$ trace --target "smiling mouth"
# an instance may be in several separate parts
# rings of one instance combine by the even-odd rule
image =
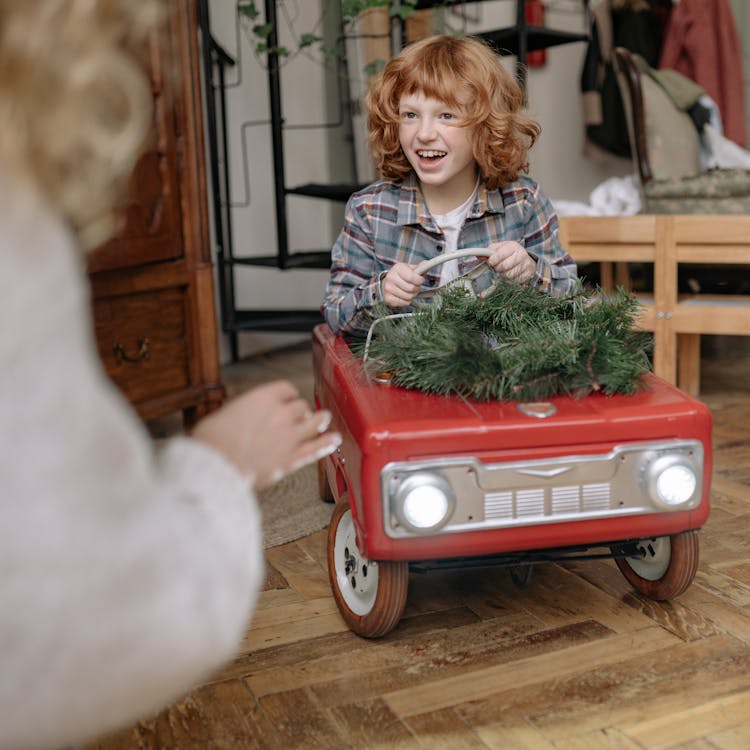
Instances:
[[[432,150],[418,150],[417,155],[422,159],[430,159],[430,160],[442,158],[448,153],[444,151]]]

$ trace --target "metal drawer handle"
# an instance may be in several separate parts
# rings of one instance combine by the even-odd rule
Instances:
[[[113,351],[115,358],[115,360],[118,365],[124,362],[135,363],[145,360],[148,360],[150,356],[149,346],[150,342],[148,338],[139,339],[139,348],[135,355],[128,355],[125,351],[124,347],[119,343],[115,343],[113,346]]]

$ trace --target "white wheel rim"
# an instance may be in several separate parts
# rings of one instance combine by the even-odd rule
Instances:
[[[667,572],[671,558],[671,545],[668,535],[653,539],[641,540],[637,546],[645,552],[644,558],[627,557],[626,561],[636,574],[645,580],[654,581],[661,579]]]
[[[339,590],[348,608],[356,615],[363,616],[371,612],[375,602],[378,588],[378,568],[377,563],[369,560],[360,554],[356,542],[356,536],[351,511],[347,510],[340,519],[336,529],[334,548],[334,562],[336,578]]]

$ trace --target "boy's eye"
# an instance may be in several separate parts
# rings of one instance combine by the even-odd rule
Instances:
[[[401,113],[401,117],[405,119],[414,119],[416,118],[416,114],[412,112],[403,112]]]

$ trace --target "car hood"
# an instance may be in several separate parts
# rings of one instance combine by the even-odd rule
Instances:
[[[705,437],[710,432],[711,414],[702,403],[652,374],[645,375],[636,394],[608,396],[597,392],[581,398],[562,396],[539,402],[492,401],[482,402],[458,396],[432,395],[375,380],[367,373],[360,360],[353,356],[344,341],[336,340],[329,351],[327,374],[328,386],[338,392],[336,400],[344,412],[342,416],[365,453],[383,448],[386,443],[401,443],[400,452],[442,454],[468,451],[520,449],[557,445],[563,446],[601,444],[603,449],[614,443],[680,437]]]

